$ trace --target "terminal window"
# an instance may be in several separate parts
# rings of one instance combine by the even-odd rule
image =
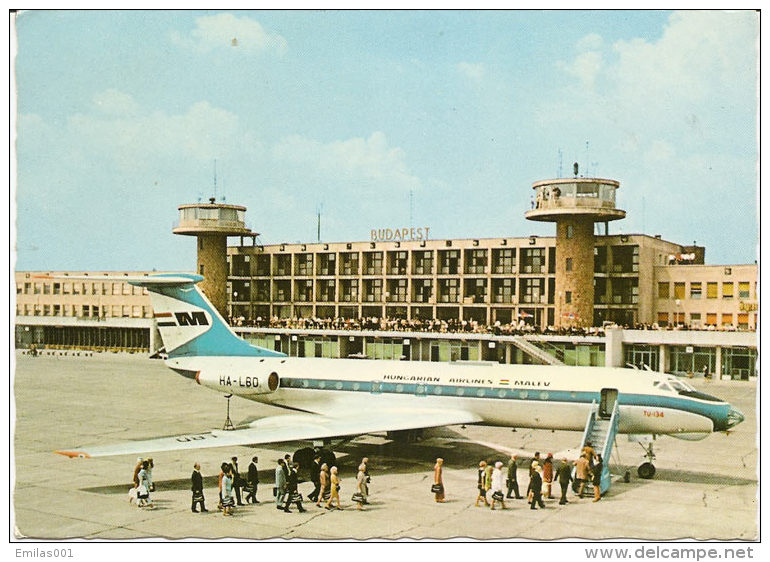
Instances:
[[[706,295],[708,299],[714,299],[718,298],[718,283],[714,282],[708,282],[707,285],[707,295]]]
[[[506,273],[513,273],[515,266],[515,249],[498,249],[493,251],[492,257],[493,261],[493,272],[497,274]]]
[[[734,295],[734,286],[732,282],[723,282],[722,289],[722,295],[723,299],[732,299]]]
[[[746,299],[750,297],[750,282],[739,282],[738,287],[739,294],[739,298]]]
[[[413,253],[413,273],[420,275],[428,275],[433,273],[433,252],[429,250],[427,251],[417,251]]]
[[[670,285],[668,282],[658,282],[658,298],[664,299],[668,299],[670,295],[669,291]]]
[[[700,299],[702,295],[702,286],[701,282],[691,282],[690,287],[690,299]]]

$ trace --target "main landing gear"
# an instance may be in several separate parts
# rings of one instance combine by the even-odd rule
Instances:
[[[647,458],[647,462],[642,463],[637,470],[638,476],[643,479],[651,479],[655,475],[656,469],[652,462],[656,458],[653,449],[653,441],[651,438],[647,444],[639,443],[645,451],[645,457]]]

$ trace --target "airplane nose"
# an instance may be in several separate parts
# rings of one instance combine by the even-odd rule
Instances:
[[[745,420],[745,416],[736,408],[731,406],[727,414],[727,429],[730,429],[737,425],[741,423]]]

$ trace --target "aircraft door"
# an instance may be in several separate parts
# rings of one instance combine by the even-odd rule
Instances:
[[[618,398],[618,390],[613,388],[605,388],[601,390],[599,410],[599,416],[605,419],[609,419],[611,416]]]

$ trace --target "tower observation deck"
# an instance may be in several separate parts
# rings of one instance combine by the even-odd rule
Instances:
[[[620,185],[618,181],[608,179],[575,177],[576,178],[546,180],[534,182],[532,186],[535,192],[532,208],[524,214],[528,220],[556,223],[555,320],[557,326],[589,326],[593,324],[594,293],[594,223],[618,220],[625,217],[626,211],[616,208],[616,191]]]
[[[179,220],[172,230],[174,234],[193,236],[197,237],[197,272],[205,278],[199,286],[223,317],[227,317],[227,280],[228,276],[227,253],[227,236],[252,237],[253,240],[258,234],[250,230],[245,223],[246,207],[215,202],[215,198],[210,198],[209,203],[187,204],[179,206]]]

